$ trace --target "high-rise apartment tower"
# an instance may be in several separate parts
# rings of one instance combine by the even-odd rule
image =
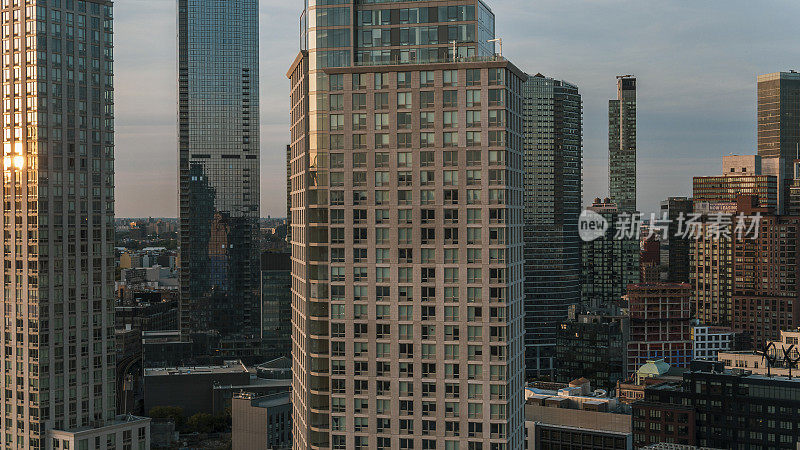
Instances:
[[[594,308],[609,308],[613,309],[619,306],[622,296],[626,295],[628,285],[640,282],[640,242],[637,237],[621,229],[620,213],[616,206],[607,199],[601,200],[597,197],[588,209],[602,215],[608,223],[608,228],[603,236],[591,241],[582,242],[581,277],[582,304],[587,307]]]
[[[611,200],[617,204],[620,212],[629,213],[636,211],[636,174],[636,144],[637,116],[636,93],[636,78],[629,75],[617,76],[617,100],[609,100],[608,112],[609,122],[609,185]]]
[[[259,229],[259,83],[258,47],[258,0],[178,0],[178,106],[181,288],[180,323],[182,339],[189,340],[194,333],[207,333],[228,342],[226,348],[251,348],[257,345],[260,324],[259,303],[260,266]]]
[[[3,66],[3,196],[4,274],[3,376],[0,415],[4,424],[0,445],[3,449],[44,449],[67,442],[78,448],[106,448],[109,425],[117,424],[115,414],[114,287],[114,147],[112,1],[7,1],[0,2]],[[146,446],[148,419],[136,420],[136,428],[142,427]]]
[[[581,210],[582,194],[582,102],[577,86],[537,74],[529,77],[523,85],[525,206],[524,212],[525,274],[526,373],[530,375],[550,374],[555,356],[556,328],[567,318],[567,306],[580,303],[581,241],[578,235],[578,219]]]
[[[293,368],[293,439],[295,449],[320,448],[472,448],[520,450],[524,443],[523,420],[524,345],[522,208],[523,204],[522,85],[526,75],[493,51],[494,16],[480,0],[441,0],[417,4],[309,1],[301,20],[303,49],[289,70],[291,93],[291,193]]]

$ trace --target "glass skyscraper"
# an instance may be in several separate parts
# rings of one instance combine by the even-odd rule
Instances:
[[[525,316],[526,374],[531,375],[552,374],[557,326],[567,318],[567,306],[580,303],[581,243],[578,233],[578,219],[581,210],[582,194],[582,102],[577,86],[537,74],[529,77],[523,85],[525,206],[524,212],[525,268]]]
[[[757,83],[758,102],[757,106],[758,124],[758,155],[764,157],[780,157],[784,158],[786,177],[792,177],[792,161],[800,158],[800,73],[793,71],[758,75]]]
[[[758,75],[757,80],[757,117],[758,121],[757,136],[757,143],[758,155],[765,159],[782,157],[778,174],[779,199],[790,198],[791,189],[794,173],[794,161],[800,159],[800,73],[793,71]],[[781,199],[779,210],[783,211],[784,203]]]
[[[245,356],[256,351],[260,329],[259,286],[260,282],[259,211],[259,104],[258,27],[258,0],[178,0],[178,92],[181,290],[180,317],[181,336],[186,341],[198,333],[209,334],[212,350],[218,337],[223,356]]]
[[[620,212],[631,213],[637,210],[636,198],[637,174],[636,166],[637,116],[636,91],[636,78],[627,75],[617,77],[617,100],[609,100],[608,110],[609,126],[609,180],[610,198],[617,206]]]
[[[399,4],[394,2],[310,1],[301,19],[301,50],[289,71],[291,120],[290,186],[291,196],[293,363],[293,440],[295,449],[424,448],[518,450],[523,446],[524,323],[523,312],[521,84],[526,75],[493,51],[494,16],[480,0],[442,0]]]

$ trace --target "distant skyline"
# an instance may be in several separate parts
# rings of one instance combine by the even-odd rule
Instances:
[[[638,78],[638,206],[643,212],[657,211],[659,201],[669,196],[690,195],[692,176],[720,174],[723,154],[756,154],[756,75],[800,68],[800,48],[796,44],[796,17],[800,16],[800,4],[789,0],[769,2],[769,7],[741,0],[695,3],[672,1],[653,3],[616,0],[535,1],[485,0],[497,17],[497,35],[503,39],[503,54],[523,70],[577,83],[584,101],[584,205],[596,196],[608,196],[607,101],[616,95],[615,75],[632,73]],[[129,0],[115,4],[116,213],[118,217],[176,217],[177,197],[175,2],[170,0]],[[285,217],[285,148],[288,138],[288,81],[284,75],[299,49],[298,19],[303,3],[262,0],[260,8],[262,216]]]

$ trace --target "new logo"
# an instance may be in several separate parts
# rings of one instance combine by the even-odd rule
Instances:
[[[578,220],[579,234],[580,238],[584,241],[589,242],[604,236],[608,228],[608,222],[602,215],[590,210],[584,210],[580,215]]]

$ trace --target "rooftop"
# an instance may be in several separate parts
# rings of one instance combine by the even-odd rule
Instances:
[[[286,391],[281,393],[263,396],[257,396],[256,394],[249,392],[241,392],[233,394],[234,398],[250,400],[251,406],[262,408],[267,408],[285,405],[290,402],[290,392]]]
[[[51,430],[55,433],[62,434],[60,433],[73,434],[82,433],[87,431],[98,430],[132,423],[145,422],[149,422],[151,419],[147,417],[136,416],[129,414],[116,415],[115,418],[106,422],[100,426],[85,426],[64,430],[56,430],[58,429]]]
[[[638,369],[637,374],[641,376],[657,376],[665,374],[669,371],[671,366],[662,359],[657,360],[649,360],[643,365]]]
[[[185,375],[210,374],[241,373],[246,373],[249,371],[240,360],[226,361],[224,365],[218,366],[201,366],[179,367],[144,368],[144,376],[162,376]]]
[[[793,70],[787,72],[778,72],[760,75],[756,78],[758,82],[771,81],[782,79],[796,80],[800,80],[800,73]]]

